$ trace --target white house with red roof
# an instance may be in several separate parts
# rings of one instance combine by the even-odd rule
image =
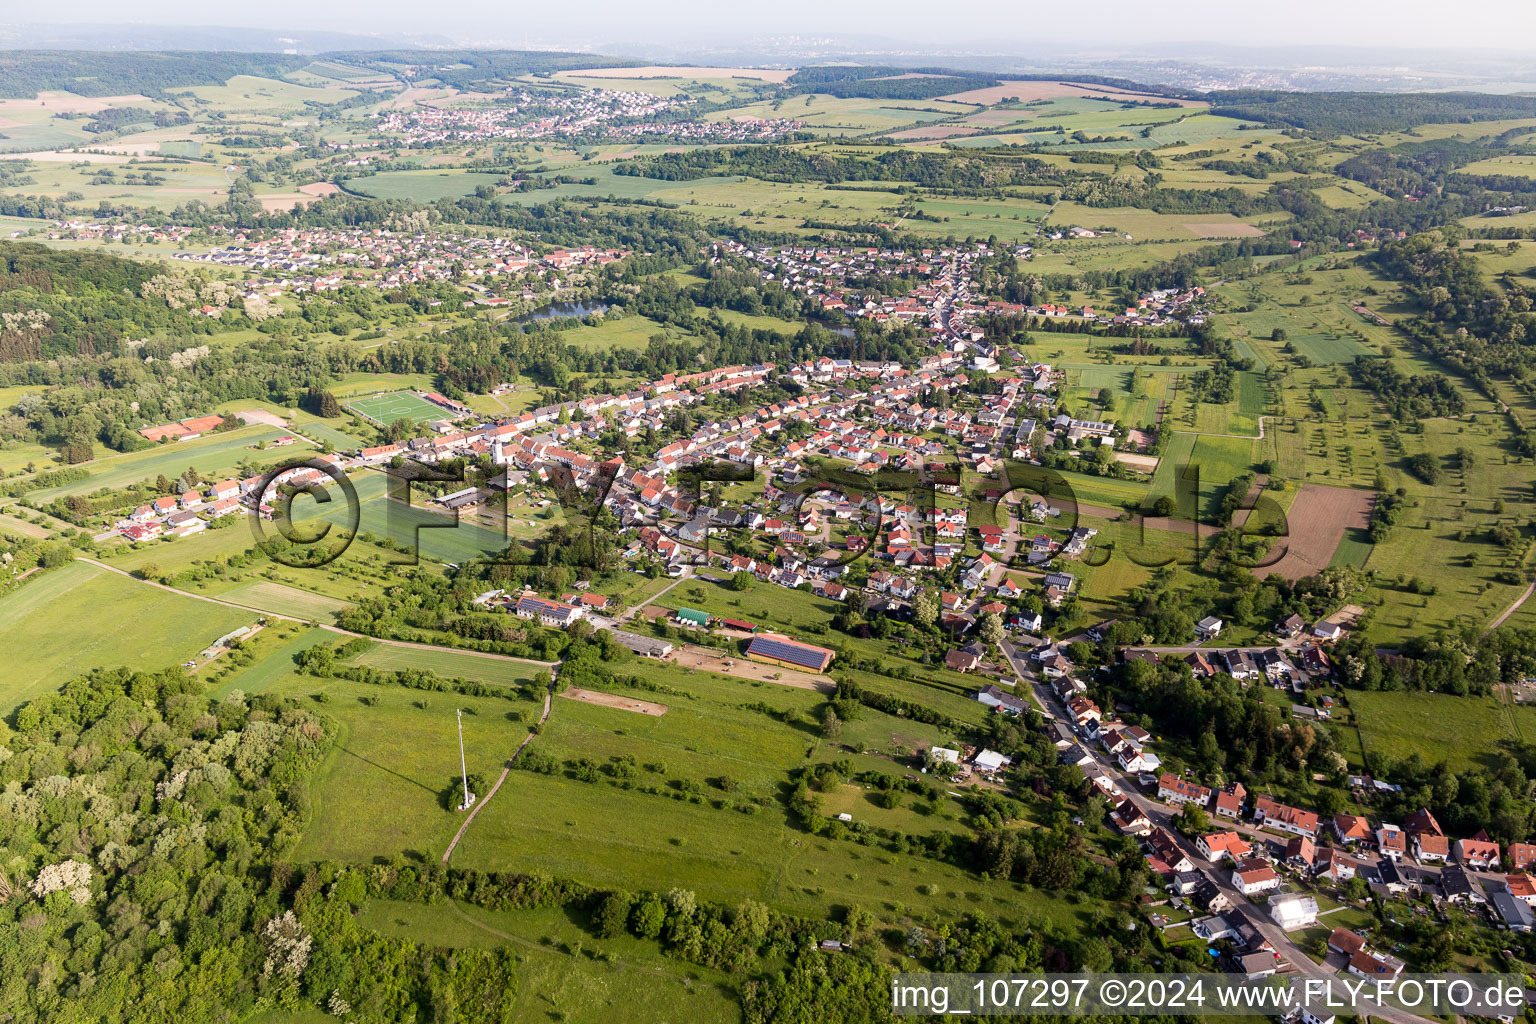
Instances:
[[[1478,837],[1458,840],[1455,845],[1455,853],[1457,861],[1470,870],[1488,870],[1498,867],[1500,862],[1500,850],[1498,844],[1488,839],[1485,833],[1480,832]]]

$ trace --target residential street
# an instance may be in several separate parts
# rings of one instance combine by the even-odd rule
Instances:
[[[1167,805],[1142,795],[1134,778],[1128,777],[1094,745],[1084,742],[1082,747],[1093,759],[1095,768],[1109,778],[1155,826],[1167,830],[1174,838],[1179,847],[1198,868],[1203,868],[1232,903],[1235,912],[1241,914],[1273,947],[1294,972],[1308,977],[1329,978],[1339,973],[1333,967],[1316,963],[1258,905],[1254,904],[1230,883],[1230,869],[1223,871],[1201,856],[1194,843],[1176,831],[1171,824],[1174,813]],[[1037,676],[1026,653],[1021,652],[1005,640],[1000,646],[1019,681],[1016,686],[1027,686],[1036,703],[1058,721],[1071,722],[1067,710]],[[1413,1014],[1393,1010],[1374,1015],[1397,1024],[1431,1024],[1428,1020]],[[1250,834],[1257,831],[1248,826],[1237,825],[1238,830]]]

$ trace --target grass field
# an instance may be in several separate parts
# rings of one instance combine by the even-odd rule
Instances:
[[[431,376],[427,374],[411,374],[355,372],[341,376],[337,384],[328,389],[340,399],[379,394],[388,391],[409,390],[432,391],[435,386]]]
[[[556,701],[550,721],[535,739],[536,749],[558,758],[589,756],[602,763],[627,755],[644,767],[641,780],[695,779],[705,784],[700,801],[515,770],[493,803],[487,804],[454,856],[461,867],[553,871],[565,877],[653,889],[685,884],[707,899],[733,901],[749,896],[799,912],[855,901],[883,916],[935,908],[965,897],[1002,919],[1072,921],[1084,913],[1056,895],[1023,892],[1011,884],[983,881],[942,864],[809,836],[790,826],[776,795],[787,771],[811,758],[839,756],[818,735],[813,715],[825,698],[813,692],[636,662],[633,671],[667,685],[668,714],[656,718],[574,701]],[[316,820],[302,839],[298,856],[361,859],[392,851],[434,858],[458,824],[445,793],[458,764],[451,709],[465,707],[465,744],[471,771],[492,775],[524,735],[537,705],[528,702],[431,694],[286,674],[268,688],[299,695],[326,692],[325,711],[342,725],[342,742],[315,779]],[[942,738],[933,728],[866,711],[848,726],[855,749],[912,751]],[[361,660],[379,667],[413,663],[451,674],[499,672],[461,654],[398,653],[375,645]],[[860,756],[859,762],[886,771],[901,770],[885,761]],[[942,814],[928,820],[929,827],[952,827]],[[734,780],[728,791],[712,782],[723,775]],[[389,806],[389,816],[369,810]]]
[[[448,410],[407,391],[400,391],[349,400],[346,404],[346,408],[386,426],[398,419],[404,418],[420,422],[445,418],[451,415]]]
[[[222,201],[228,195],[230,183],[220,165],[195,161],[167,159],[142,161],[131,165],[124,163],[111,164],[58,161],[37,162],[29,173],[32,184],[5,189],[8,194],[30,194],[59,199],[70,193],[78,194],[89,202],[110,202],[127,203],[167,211],[196,199],[211,203]],[[155,184],[144,184],[137,175],[152,171]]]
[[[300,652],[321,643],[334,641],[336,635],[325,630],[292,624],[276,624],[263,631],[252,644],[266,643],[258,660],[229,672],[220,678],[209,680],[215,687],[211,694],[216,700],[236,689],[248,694],[263,692],[276,681],[292,672],[294,665],[294,657]],[[267,633],[273,633],[272,639],[267,641]]]
[[[47,538],[50,534],[49,529],[34,522],[11,515],[0,514],[0,533],[9,533],[25,537],[36,538]]]
[[[267,115],[280,115],[286,111],[299,112],[310,102],[332,104],[357,96],[356,91],[342,88],[312,88],[286,82],[254,76],[239,75],[232,78],[222,86],[202,86],[175,91],[175,95],[191,95],[204,104],[224,113],[246,112]]]
[[[341,724],[341,740],[318,771],[312,790],[317,810],[296,854],[300,858],[364,859],[394,851],[425,859],[438,857],[459,825],[448,792],[460,769],[455,710],[463,709],[464,743],[469,771],[494,779],[528,728],[507,719],[508,712],[519,712],[530,722],[537,718],[537,705],[530,702],[435,693],[301,676],[286,672],[268,689],[304,697],[317,693],[327,695],[326,712]],[[516,789],[498,796],[502,801],[516,795]],[[370,706],[360,702],[364,696],[378,701]]]
[[[579,915],[563,909],[495,911],[459,903],[426,904],[373,899],[359,909],[358,923],[383,935],[406,938],[439,948],[489,948],[509,944],[517,949],[519,994],[514,1020],[547,1019],[553,1015],[572,1024],[603,1024],[619,1018],[638,1024],[666,1024],[677,1021],[734,1021],[740,1018],[734,978],[661,955],[656,944],[628,936],[599,940]]]
[[[1489,763],[1490,757],[1512,743],[1526,743],[1536,739],[1536,709],[1525,707],[1510,708],[1489,697],[1461,697],[1441,694],[1411,693],[1351,692],[1348,699],[1355,713],[1361,740],[1367,752],[1379,750],[1400,759],[1416,754],[1429,763],[1445,761],[1455,770]]]
[[[1187,507],[1188,496],[1198,489],[1200,515],[1211,515],[1225,492],[1228,482],[1235,476],[1252,470],[1256,442],[1244,438],[1180,433],[1176,434],[1166,450],[1154,475],[1147,496],[1149,500],[1164,496],[1175,497],[1180,503],[1181,516],[1189,517],[1193,511]]]
[[[1095,230],[1104,229],[1129,235],[1136,241],[1176,240],[1196,238],[1251,237],[1264,233],[1254,229],[1254,224],[1261,218],[1245,221],[1227,214],[1160,214],[1133,208],[1107,208],[1089,207],[1070,202],[1061,202],[1045,222],[1054,227],[1078,226]]]
[[[270,611],[292,616],[312,618],[322,622],[329,622],[336,615],[352,607],[350,603],[271,581],[262,580],[244,584],[219,594],[220,599],[258,610]]]
[[[508,533],[485,528],[471,514],[458,521],[451,515],[439,514],[426,509],[421,495],[413,490],[410,505],[387,498],[387,478],[381,472],[366,472],[353,478],[360,503],[359,534],[370,533],[376,536],[387,536],[419,553],[421,561],[459,562],[493,556],[508,547]],[[348,509],[334,502],[323,507],[316,517],[340,525],[347,525],[350,517]],[[295,521],[301,523],[307,514],[295,503]],[[391,555],[391,561],[409,556]]]
[[[422,171],[386,171],[369,176],[348,179],[341,182],[342,187],[350,192],[381,199],[401,199],[414,202],[429,203],[444,198],[459,198],[472,195],[479,186],[492,186],[504,179],[505,175],[457,170],[437,171],[426,170]]]
[[[481,657],[472,653],[447,650],[425,650],[376,643],[352,663],[393,671],[414,668],[428,670],[445,677],[459,677],[483,682],[510,685],[525,683],[543,684],[548,679],[548,670],[541,666],[498,658]]]
[[[621,885],[652,887],[685,884],[718,899],[735,900],[749,895],[787,909],[805,911],[828,902],[857,902],[884,917],[898,902],[917,909],[939,894],[918,891],[919,883],[973,895],[999,917],[1072,915],[1074,911],[1053,897],[1018,893],[1014,886],[980,881],[932,861],[923,862],[805,835],[787,825],[776,794],[783,772],[811,757],[837,756],[818,739],[806,715],[823,699],[813,693],[703,674],[669,675],[668,685],[692,692],[692,698],[668,693],[669,713],[658,718],[563,701],[536,742],[548,753],[608,758],[629,755],[642,764],[664,764],[666,778],[711,779],[728,774],[736,783],[727,794],[716,788],[701,803],[550,776],[517,777],[516,801],[488,805],[461,848],[465,866],[489,867],[509,856],[550,869],[558,862],[577,877],[617,879]],[[872,737],[886,748],[895,736],[913,736],[910,724],[869,712]],[[749,700],[797,713],[793,723],[745,706]],[[740,809],[755,801],[758,813],[744,814]]]
[[[636,315],[606,318],[596,325],[587,324],[557,333],[559,343],[592,349],[606,349],[614,347],[636,350],[644,349],[652,336],[659,334],[675,337],[682,333],[647,317]]]
[[[240,626],[253,624],[259,615],[213,605],[159,589],[80,561],[40,575],[0,598],[0,634],[6,638],[7,663],[0,689],[0,708],[6,711],[93,668],[122,666],[158,670],[189,659],[216,638]]]
[[[121,488],[146,479],[152,481],[160,474],[175,478],[189,467],[195,467],[204,478],[216,480],[232,474],[243,461],[258,467],[302,456],[313,448],[301,442],[279,448],[255,449],[256,445],[286,436],[287,432],[264,426],[250,426],[180,442],[168,442],[142,451],[99,458],[83,467],[91,474],[89,479],[30,492],[27,499],[46,503],[58,497],[91,492],[99,488]]]

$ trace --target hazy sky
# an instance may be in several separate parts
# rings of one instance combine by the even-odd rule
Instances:
[[[448,35],[468,41],[560,45],[599,47],[617,40],[736,43],[789,34],[878,37],[915,45],[1044,56],[1049,45],[1068,43],[1079,49],[1176,41],[1261,45],[1305,44],[1436,48],[1446,46],[1536,50],[1536,0],[1164,0],[1095,0],[1078,4],[1032,0],[974,0],[959,3],[928,0],[592,0],[566,4],[520,0],[331,0],[266,0],[254,4],[210,5],[204,0],[143,0],[131,5],[115,0],[62,0],[56,4],[9,10],[8,15],[56,23],[122,23],[248,26],[273,29]]]

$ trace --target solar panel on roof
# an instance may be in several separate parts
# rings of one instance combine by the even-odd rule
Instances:
[[[814,669],[819,671],[826,663],[831,652],[785,640],[768,637],[757,637],[752,640],[748,648],[749,653],[771,658]]]

